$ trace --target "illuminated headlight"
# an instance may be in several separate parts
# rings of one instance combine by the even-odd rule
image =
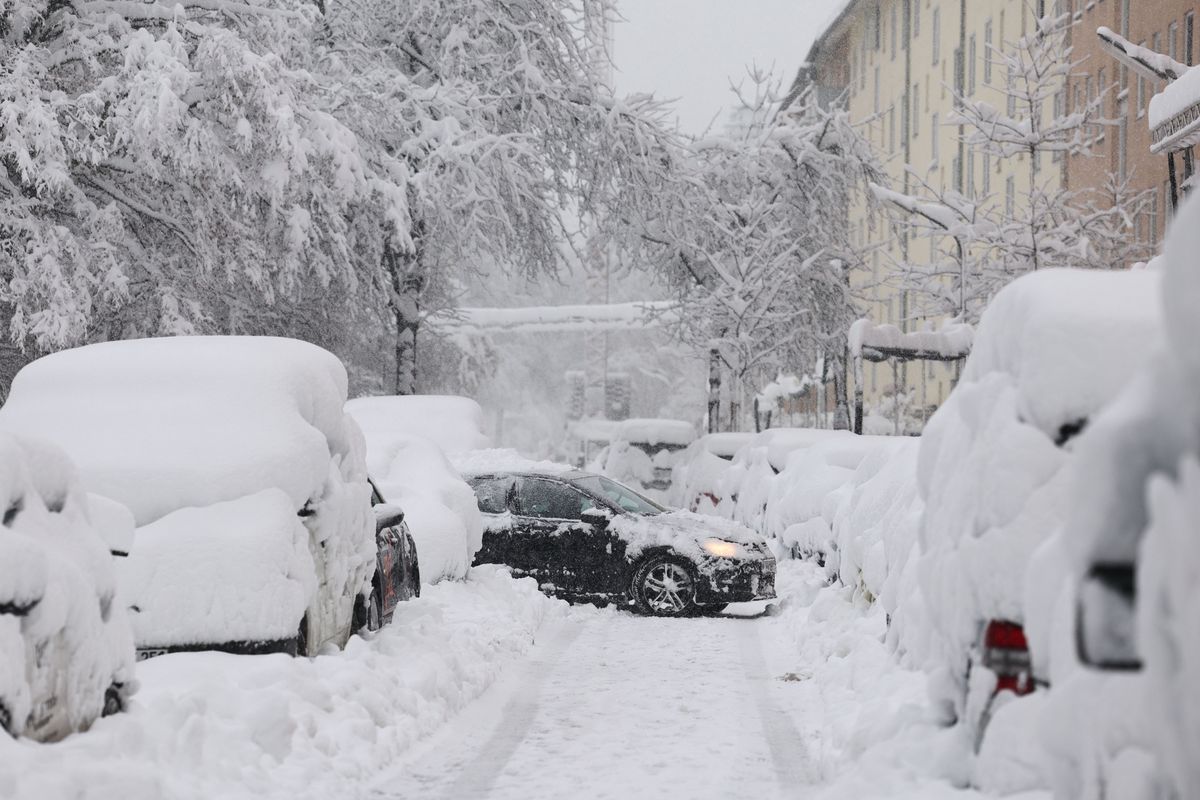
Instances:
[[[701,546],[704,551],[710,555],[719,558],[734,558],[738,556],[742,553],[742,547],[737,543],[720,539],[712,538],[701,541]]]

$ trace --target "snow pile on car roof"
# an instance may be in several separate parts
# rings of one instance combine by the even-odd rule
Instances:
[[[320,490],[328,476],[330,458],[348,460],[355,438],[342,410],[348,378],[338,358],[317,346],[290,339],[267,337],[174,337],[100,343],[48,355],[21,369],[0,415],[0,428],[42,436],[69,451],[89,490],[125,504],[141,526],[177,509],[226,501],[271,488],[283,489],[298,510]]]
[[[358,398],[346,404],[346,410],[362,427],[366,441],[368,470],[385,500],[401,507],[417,547],[422,581],[430,583],[446,578],[460,578],[465,575],[482,543],[483,523],[473,491],[446,457],[445,451],[434,441],[415,432],[419,427],[417,418],[409,415],[415,410],[430,409],[429,418],[465,425],[473,416],[460,414],[467,406],[452,401],[449,413],[436,411],[437,401],[465,400],[457,397],[422,397],[423,403],[407,404],[408,397]],[[443,441],[460,444],[486,442],[476,432],[436,428],[431,431]]]
[[[450,395],[410,395],[406,396],[385,396],[356,398],[347,404],[347,409],[354,417],[369,439],[382,432],[392,435],[401,433],[420,436],[434,442],[447,456],[490,447],[490,441],[483,431],[484,425],[483,411],[477,402],[469,398]]]
[[[570,465],[546,460],[531,459],[521,454],[516,449],[502,448],[493,448],[467,452],[450,456],[451,463],[464,475],[478,475],[488,473],[526,472],[548,474],[561,474],[576,469]]]
[[[106,691],[113,687],[123,698],[133,691],[133,641],[124,598],[119,594],[109,548],[92,523],[88,500],[67,457],[53,445],[0,433],[0,497],[3,526],[0,530],[0,739],[6,739],[3,729],[40,739],[55,739],[88,727],[103,709]]]

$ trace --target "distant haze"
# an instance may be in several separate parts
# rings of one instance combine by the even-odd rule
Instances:
[[[714,129],[719,130],[728,110],[737,102],[728,85],[745,80],[747,64],[754,63],[781,78],[786,89],[816,36],[844,0],[619,0],[619,9],[626,21],[616,24],[612,54],[616,67],[616,85],[619,93],[650,92],[661,98],[677,98],[677,112],[682,129],[698,135],[717,117]]]

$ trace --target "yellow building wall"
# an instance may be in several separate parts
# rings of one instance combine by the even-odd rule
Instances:
[[[833,42],[846,35],[849,63],[848,109],[871,143],[895,190],[921,193],[918,182],[906,177],[906,164],[938,190],[958,190],[976,200],[1004,204],[1010,192],[1016,205],[1029,191],[1029,170],[1025,155],[997,160],[962,144],[959,126],[953,124],[956,50],[963,50],[963,90],[968,97],[1006,109],[1005,68],[990,50],[1012,45],[1033,26],[1033,11],[1023,0],[876,0],[859,0],[824,38]],[[868,252],[865,266],[850,277],[867,317],[878,323],[892,323],[907,331],[941,323],[949,314],[928,307],[919,296],[908,294],[899,286],[903,262],[932,264],[952,243],[944,237],[931,237],[889,223],[886,213],[859,202],[850,212],[855,244]],[[951,391],[958,367],[952,364],[913,362],[895,368],[887,363],[864,365],[864,397],[869,410],[900,385],[915,405],[937,407]],[[1061,181],[1061,167],[1045,156],[1041,174]],[[955,165],[961,156],[961,179]]]

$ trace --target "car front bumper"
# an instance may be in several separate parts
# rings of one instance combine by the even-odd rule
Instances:
[[[775,599],[776,560],[768,556],[751,560],[709,559],[699,565],[699,578],[696,595],[696,600],[700,605]]]

